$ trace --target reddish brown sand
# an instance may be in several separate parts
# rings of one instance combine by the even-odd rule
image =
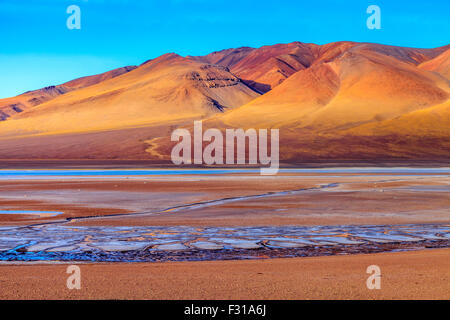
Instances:
[[[0,266],[0,299],[7,299],[450,299],[450,248],[424,251],[360,255],[242,261],[221,261],[126,264],[94,264],[80,265],[82,281],[81,290],[68,290],[66,286],[66,265],[38,265]],[[366,270],[369,265],[378,265],[382,270],[381,290],[369,290],[366,286],[367,277]]]
[[[100,216],[121,213],[127,214],[147,212],[160,212],[152,215],[127,215],[114,218],[102,218],[72,221],[78,225],[158,225],[230,226],[289,225],[382,224],[439,223],[450,223],[450,199],[445,188],[449,181],[447,177],[397,175],[393,176],[376,174],[360,176],[350,174],[313,176],[306,174],[292,174],[273,177],[262,177],[258,175],[141,177],[135,180],[119,179],[69,180],[0,181],[0,210],[35,210],[64,212],[54,218],[42,218],[13,215],[0,215],[0,225],[10,225],[39,223],[77,217]],[[169,207],[227,198],[317,187],[329,183],[338,183],[339,187],[271,197],[247,199],[187,210],[163,211]],[[444,188],[441,190],[427,190],[426,188]],[[411,188],[425,188],[417,191]]]
[[[217,226],[375,224],[450,223],[450,200],[445,188],[449,182],[448,177],[385,175],[292,175],[268,177],[238,175],[198,177],[144,177],[134,180],[125,179],[0,181],[0,209],[63,211],[62,215],[52,218],[41,218],[19,215],[0,215],[0,225],[32,224],[78,217],[95,216],[99,218],[84,220],[75,220],[67,224],[86,225],[184,225]],[[82,264],[82,291],[69,291],[66,287],[66,265],[0,265],[0,299],[265,299],[450,299],[450,249],[363,255],[264,260],[123,264]],[[308,191],[275,197],[255,198],[189,210],[167,211],[151,215],[132,216],[137,212],[158,211],[173,206],[225,198],[315,187],[330,183],[339,183],[339,187],[318,191]],[[365,283],[368,276],[364,271],[371,264],[380,265],[383,274],[381,290],[367,290]],[[118,213],[126,215],[114,218],[101,217]]]

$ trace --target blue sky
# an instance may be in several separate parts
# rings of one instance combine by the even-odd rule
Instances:
[[[81,76],[95,74],[126,65],[134,65],[168,52],[175,52],[182,55],[201,55],[227,48],[245,46],[257,47],[265,45],[298,41],[322,44],[335,41],[346,40],[428,48],[449,44],[450,26],[449,20],[450,0],[423,1],[413,0],[327,0],[313,1],[294,0],[260,1],[240,0],[149,0],[145,1],[105,0],[0,0],[0,98],[16,95],[25,91],[65,82]],[[369,30],[366,26],[367,15],[366,10],[371,3],[381,7],[381,30]],[[66,27],[67,7],[74,4],[81,8],[81,30],[70,30]]]

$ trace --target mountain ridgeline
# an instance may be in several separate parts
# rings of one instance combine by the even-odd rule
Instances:
[[[299,164],[306,162],[371,161],[424,161],[449,162],[450,155],[450,45],[431,49],[407,48],[367,43],[339,42],[322,45],[296,42],[256,48],[247,47],[218,51],[205,56],[181,56],[169,53],[136,66],[123,67],[101,74],[77,79],[64,84],[31,91],[15,97],[0,100],[0,159],[47,159],[148,160],[154,163],[170,163],[170,134],[175,128],[192,126],[193,120],[203,120],[205,126],[221,129],[231,128],[280,129],[280,161],[287,164]]]

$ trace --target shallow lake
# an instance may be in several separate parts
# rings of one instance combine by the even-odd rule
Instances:
[[[161,169],[117,170],[113,169],[105,170],[100,170],[0,170],[0,179],[14,179],[52,177],[108,177],[142,176],[165,175],[215,175],[238,174],[256,174],[260,173],[260,169]],[[319,168],[297,169],[280,169],[279,173],[290,173],[295,174],[308,173],[327,174],[331,173],[340,174],[396,174],[406,174],[410,175],[423,174],[450,174],[450,168],[411,168],[407,167],[371,168]]]

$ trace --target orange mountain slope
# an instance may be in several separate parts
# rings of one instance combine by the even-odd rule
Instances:
[[[435,57],[444,51],[446,47],[431,49],[421,49],[397,47],[366,43],[359,43],[347,41],[343,41],[322,45],[310,44],[298,42],[253,48],[245,47],[234,49],[228,49],[212,53],[205,56],[192,58],[201,61],[226,66],[235,74],[249,85],[263,93],[267,92],[279,85],[286,79],[296,72],[307,68],[315,63],[332,61],[345,52],[356,46],[360,50],[376,52],[382,55],[393,57],[403,62],[416,65],[429,60]]]
[[[442,75],[448,79],[450,80],[450,48],[449,48],[438,56],[433,59],[426,61],[419,65],[419,68],[430,71],[436,72]]]
[[[450,159],[450,114],[449,110],[450,82],[438,73],[425,70],[422,66],[428,62],[439,61],[439,66],[445,65],[443,57],[448,51],[448,46],[435,49],[422,49],[402,48],[372,44],[360,44],[344,42],[318,47],[318,57],[309,68],[298,71],[272,90],[236,110],[212,118],[205,124],[209,127],[230,128],[280,128],[280,158],[288,162],[298,162],[303,160],[352,159],[426,159],[431,158]]]
[[[221,116],[223,122],[231,126],[284,126],[304,128],[317,131],[324,131],[355,126],[369,122],[390,119],[409,112],[425,108],[445,102],[449,98],[450,86],[448,81],[439,75],[418,68],[406,58],[402,61],[392,55],[386,55],[363,44],[351,47],[330,61],[320,59],[308,68],[297,72],[271,91],[236,110]]]
[[[70,81],[60,85],[55,86],[51,86],[36,90],[27,92],[15,97],[3,99],[0,99],[0,120],[4,120],[9,117],[15,114],[20,113],[32,107],[39,105],[65,93],[93,85],[98,83],[118,76],[128,72],[136,68],[135,66],[128,66],[119,68],[100,74],[84,77]]]
[[[416,49],[365,43],[341,42],[319,45],[295,42],[290,44],[268,46],[256,49],[248,47],[219,51],[203,57],[182,57],[175,54],[169,54],[150,60],[131,71],[86,87],[80,87],[20,113],[15,114],[0,122],[0,158],[17,159],[33,158],[76,159],[141,159],[155,161],[170,161],[170,149],[175,144],[169,140],[172,130],[181,126],[190,127],[194,120],[204,119],[204,127],[227,128],[280,128],[280,159],[284,162],[355,160],[359,161],[412,160],[448,161],[450,157],[450,81],[448,77],[449,46],[431,49]]]
[[[281,44],[270,46],[266,46],[256,49],[246,47],[237,49],[231,49],[213,53],[203,57],[194,57],[198,60],[222,65],[227,67],[247,84],[262,93],[267,92],[281,83],[295,72],[307,68],[315,58],[314,49],[318,46],[313,44],[305,44],[298,42],[287,44]]]
[[[173,54],[168,54],[145,63],[132,71],[122,75],[94,85],[67,93],[0,123],[0,130],[2,137],[20,136],[38,134],[48,134],[104,130],[173,122],[185,119],[198,119],[245,104],[259,95],[244,84],[224,67],[201,63]]]

